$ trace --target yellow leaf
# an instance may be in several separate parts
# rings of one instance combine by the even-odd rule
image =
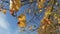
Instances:
[[[38,2],[38,8],[43,8],[45,6],[43,4],[47,1],[45,0],[37,0]]]
[[[45,26],[42,26],[42,29],[45,29]]]
[[[21,4],[20,0],[12,0],[14,1],[10,1],[10,9],[13,9],[14,11],[18,11],[21,6]]]
[[[17,25],[22,28],[26,27],[26,23],[22,22],[19,22],[21,23]]]
[[[18,19],[19,21],[26,20],[26,15],[22,14],[18,16]]]
[[[6,9],[5,10],[4,8],[3,13],[6,14]]]
[[[58,24],[60,24],[60,18],[58,18]]]
[[[21,23],[17,25],[23,28],[26,27],[26,16],[24,14],[20,14],[22,15],[18,16],[18,22],[19,22]]]

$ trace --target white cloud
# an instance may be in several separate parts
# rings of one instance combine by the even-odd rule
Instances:
[[[7,20],[6,19],[6,15],[4,15],[4,14],[0,12],[0,34],[11,34],[10,31],[10,26]]]
[[[0,27],[5,28],[3,29],[8,29],[9,28],[9,24],[7,20],[6,22],[6,16],[2,13],[0,13]]]

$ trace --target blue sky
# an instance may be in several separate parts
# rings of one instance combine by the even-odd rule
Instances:
[[[6,15],[1,12],[0,12],[0,34],[28,34],[29,32],[30,34],[37,34],[37,31],[33,31],[33,32],[32,31],[29,31],[28,26],[33,25],[33,24],[36,25],[36,24],[33,23],[33,22],[28,23],[28,26],[26,28],[24,28],[27,31],[21,32],[21,30],[23,30],[22,28],[18,28],[18,26],[17,26],[17,19],[11,15],[8,9]],[[32,8],[30,8],[30,6],[27,4],[27,5],[25,5],[22,7],[20,8],[19,12],[16,14],[19,15],[24,12],[26,9],[32,9]],[[29,17],[29,15],[26,14],[27,18],[26,20],[30,20],[32,17],[31,16]],[[9,6],[7,6],[7,3],[4,3],[4,8],[6,8],[9,9]],[[31,5],[34,6],[34,3]],[[37,25],[36,29],[39,26]],[[43,13],[40,14],[43,15]],[[38,20],[37,22],[39,22]],[[36,21],[36,20],[35,21]],[[39,24],[39,23],[38,23]],[[34,29],[35,29],[35,28]]]
[[[33,34],[37,34],[37,31],[32,32],[30,30],[29,32],[28,25],[25,29],[27,31],[21,32],[21,30],[24,30],[22,28],[18,28],[17,23],[17,19],[10,14],[10,13],[8,9],[6,15],[1,12],[0,13],[0,34],[29,34],[27,33]],[[24,12],[28,7],[29,9],[29,6],[27,5],[25,5],[22,7],[21,8],[17,14],[18,15],[19,15]],[[7,6],[7,3],[4,3],[4,8],[10,9],[9,8],[9,6]],[[27,19],[30,18],[32,17],[30,16],[29,18],[27,14]],[[29,25],[33,25],[33,23],[30,24],[29,22]]]
[[[17,25],[18,20],[14,17],[10,13],[8,9],[6,15],[1,12],[0,12],[0,34],[37,34],[37,30],[36,31],[31,31],[28,28],[30,25],[33,26],[33,25],[36,25],[36,27],[35,28],[33,27],[33,29],[36,29],[37,27],[39,27],[40,24],[40,21],[39,20],[41,20],[43,18],[43,15],[44,15],[44,9],[42,9],[43,11],[41,13],[39,13],[39,15],[42,17],[39,17],[39,20],[36,19],[36,18],[34,18],[34,21],[37,22],[37,24],[32,22],[31,22],[27,24],[27,27],[26,28],[20,28]],[[34,7],[35,3],[32,4],[30,7],[28,4],[21,7],[20,10],[18,11],[17,15],[19,15],[24,12],[26,9],[34,9],[32,7]],[[29,20],[33,17],[27,14],[25,15],[28,16],[26,18],[28,18],[26,19],[28,21]],[[7,6],[7,3],[4,3],[4,8],[6,8],[9,9],[9,6]],[[27,31],[21,32],[21,30],[25,29]],[[31,10],[33,15],[33,11]],[[38,12],[37,15],[38,15]],[[35,8],[36,9],[36,7]],[[37,24],[39,24],[37,25]]]
[[[37,25],[38,24],[31,22],[27,24],[29,25],[25,28],[23,28],[23,29],[18,27],[17,24],[18,20],[10,14],[10,13],[8,9],[6,15],[1,12],[0,13],[0,34],[29,34],[27,33],[33,34],[37,34],[37,30],[32,32],[33,31],[29,31],[28,26],[32,25],[36,25],[37,27],[36,28],[41,24],[38,22],[41,22],[35,18],[34,20],[39,24]],[[17,14],[18,15],[19,15],[25,11],[27,9],[33,9],[31,8],[30,7],[27,3],[27,5],[25,5],[22,7],[20,9]],[[42,17],[39,17],[40,20],[43,18],[44,14],[44,9],[42,9],[43,11],[40,13],[38,14]],[[33,17],[26,14],[27,18],[26,20],[29,20]],[[5,6],[8,4],[6,3],[3,4],[5,5],[4,8],[8,8],[9,9],[9,6]],[[25,29],[27,31],[21,32],[21,30],[22,30]],[[34,2],[32,5],[34,6]],[[8,1],[10,0],[6,0]],[[33,29],[35,29],[34,27]],[[32,12],[32,14],[33,14],[33,13]]]

